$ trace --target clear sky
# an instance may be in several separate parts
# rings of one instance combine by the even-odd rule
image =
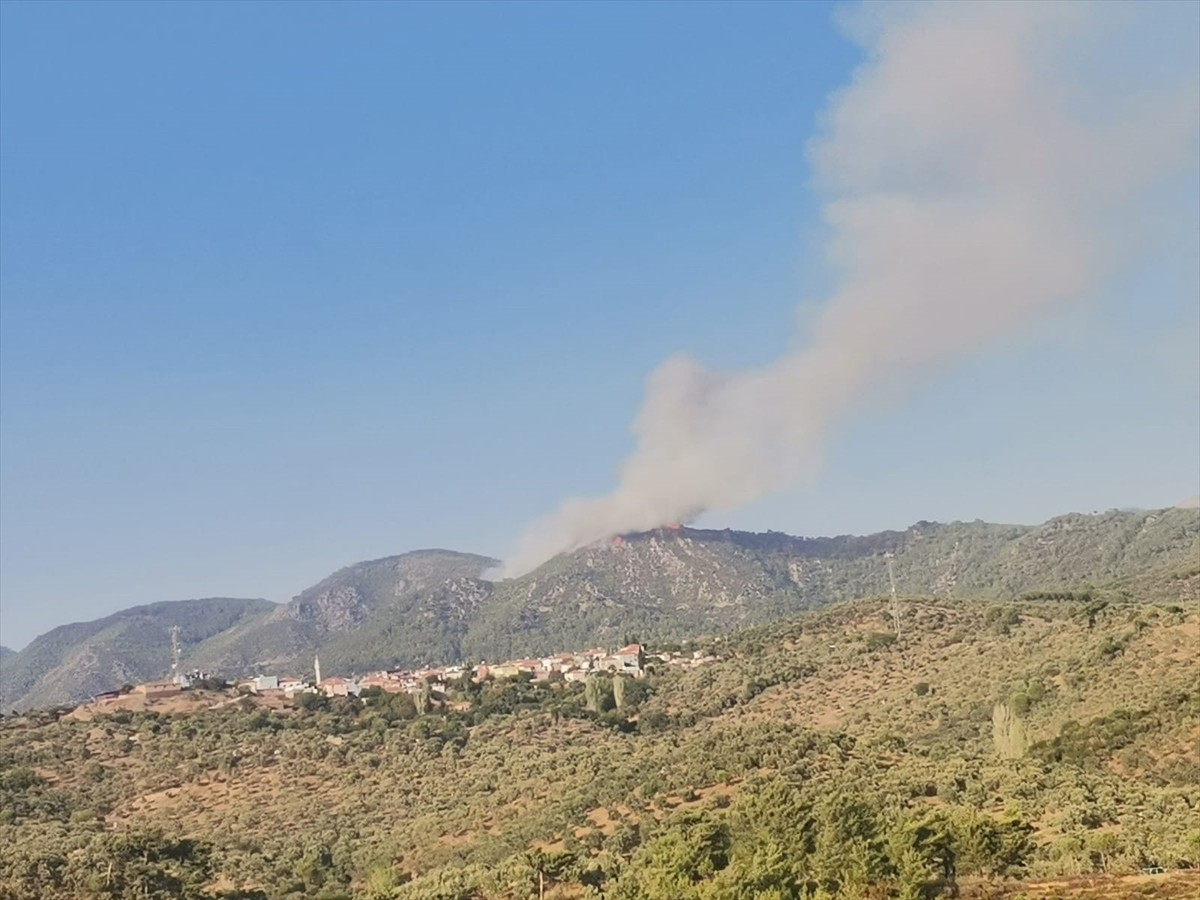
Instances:
[[[610,488],[648,372],[677,350],[722,369],[762,364],[790,346],[798,311],[829,286],[819,246],[822,229],[805,149],[833,90],[848,83],[862,54],[838,32],[828,4],[406,4],[8,3],[0,13],[0,643],[17,648],[45,629],[137,604],[204,596],[289,597],[335,569],[356,561],[434,545],[501,556],[524,525],[566,496]],[[1194,196],[1172,198],[1187,226],[1093,302],[1063,311],[948,372],[914,397],[882,399],[839,433],[817,480],[702,524],[809,534],[875,531],[923,519],[1034,522],[1067,511],[1170,504],[1200,492],[1200,349]]]

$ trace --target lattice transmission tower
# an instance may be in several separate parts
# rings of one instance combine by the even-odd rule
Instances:
[[[901,619],[900,608],[894,574],[893,560],[894,554],[889,550],[885,555],[889,578],[890,588],[890,609],[893,627],[897,640],[901,638]]]

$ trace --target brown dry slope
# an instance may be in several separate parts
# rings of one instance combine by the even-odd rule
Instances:
[[[877,806],[890,843],[927,815],[968,816],[976,809],[994,823],[1027,822],[1033,830],[1020,881],[976,881],[963,861],[959,886],[980,896],[1053,896],[1058,889],[1175,891],[1181,877],[1135,882],[1063,880],[1134,873],[1151,857],[1170,867],[1189,859],[1188,833],[1200,804],[1200,758],[1188,747],[1200,723],[1200,663],[1193,653],[1200,616],[1195,610],[1092,600],[986,605],[916,598],[904,601],[902,640],[891,640],[884,601],[850,603],[713,644],[722,661],[650,680],[655,692],[633,710],[587,715],[581,689],[514,684],[451,698],[458,708],[411,720],[388,718],[386,706],[336,703],[327,710],[273,710],[242,702],[189,712],[158,708],[87,714],[91,721],[10,722],[0,732],[5,773],[32,764],[43,783],[15,796],[26,811],[0,829],[12,849],[0,866],[0,886],[20,883],[12,866],[63,845],[80,860],[103,835],[159,827],[215,842],[219,883],[270,886],[270,896],[313,897],[317,877],[367,896],[372,878],[415,879],[378,896],[413,897],[445,879],[472,879],[481,897],[510,897],[526,852],[535,847],[562,862],[554,889],[561,897],[577,894],[584,880],[599,878],[616,897],[626,879],[644,877],[660,845],[693,816],[748,837],[739,824],[786,786],[820,824],[830,798],[861,795]],[[1016,759],[998,753],[994,709],[1008,706],[1024,737]],[[748,865],[735,843],[729,866]],[[898,876],[880,867],[881,886]]]

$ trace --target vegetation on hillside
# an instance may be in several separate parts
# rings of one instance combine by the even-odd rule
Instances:
[[[174,602],[164,602],[130,608],[98,620],[61,626],[41,635],[22,650],[4,658],[0,664],[0,710],[80,701],[99,691],[161,677],[169,670],[172,659],[171,629],[177,626],[183,647],[202,647],[205,642],[247,621],[253,621],[274,608],[275,604],[255,599],[211,598]]]
[[[199,712],[42,713],[4,722],[0,743],[0,897],[151,897],[562,898],[778,898],[930,896],[997,880],[1200,866],[1200,760],[1195,747],[1200,734],[1200,616],[1194,607],[1130,602],[1119,594],[1090,591],[991,604],[906,598],[898,641],[883,601],[858,601],[711,641],[721,661],[686,672],[660,671],[641,682],[457,684],[447,697],[372,694],[363,700],[311,698],[295,709],[274,709],[230,696]]]
[[[263,671],[296,675],[308,673],[318,649],[326,672],[361,673],[384,668],[502,659],[598,645],[617,645],[629,631],[659,641],[718,634],[777,621],[824,604],[882,593],[890,584],[885,554],[890,552],[897,585],[903,592],[959,598],[1015,598],[1025,593],[1087,589],[1086,583],[1124,590],[1139,598],[1183,603],[1200,597],[1200,510],[1168,510],[1063,516],[1034,527],[968,523],[919,523],[906,530],[860,537],[802,538],[776,533],[667,529],[625,537],[618,545],[602,544],[556,558],[522,578],[493,583],[483,578],[494,559],[442,550],[424,550],[344,568],[284,605],[270,605],[228,623],[221,632],[185,637],[185,665],[234,677]],[[122,683],[162,676],[170,662],[165,627],[170,609],[163,609],[153,627],[108,629],[107,620],[55,630],[2,664],[0,684],[7,707],[25,708],[80,699]],[[79,658],[108,660],[104,665],[77,666]],[[125,658],[135,662],[123,676],[119,668]],[[68,629],[86,629],[80,640]]]
[[[494,560],[443,553],[435,567],[420,581],[393,573],[390,567],[429,551],[348,567],[261,623],[249,623],[235,638],[210,644],[197,665],[237,674],[261,664],[274,671],[306,670],[318,645],[327,671],[363,672],[381,668],[494,660],[620,642],[629,631],[659,641],[722,633],[782,619],[825,604],[885,592],[890,585],[884,553],[893,553],[896,582],[903,592],[958,597],[1015,597],[1027,591],[1074,589],[1086,581],[1135,590],[1138,597],[1177,600],[1197,590],[1187,573],[1200,573],[1200,512],[1180,510],[1065,516],[1035,527],[966,523],[920,523],[905,531],[857,537],[801,538],[784,534],[690,529],[650,531],[559,557],[522,578],[494,583],[480,577]]]

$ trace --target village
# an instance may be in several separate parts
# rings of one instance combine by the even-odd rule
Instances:
[[[445,694],[466,676],[477,682],[521,678],[536,682],[583,682],[596,675],[642,678],[649,674],[670,670],[684,670],[717,661],[718,657],[703,650],[669,649],[651,651],[639,643],[631,643],[616,650],[601,648],[562,652],[545,657],[510,660],[493,664],[482,662],[474,666],[455,665],[414,669],[384,669],[364,675],[322,675],[319,654],[314,655],[312,677],[264,673],[230,682],[219,674],[197,670],[178,672],[166,678],[96,694],[91,701],[98,706],[110,705],[129,693],[149,699],[167,698],[196,688],[233,686],[240,694],[265,698],[292,699],[302,695],[322,695],[326,697],[357,697],[374,688],[387,693]]]

